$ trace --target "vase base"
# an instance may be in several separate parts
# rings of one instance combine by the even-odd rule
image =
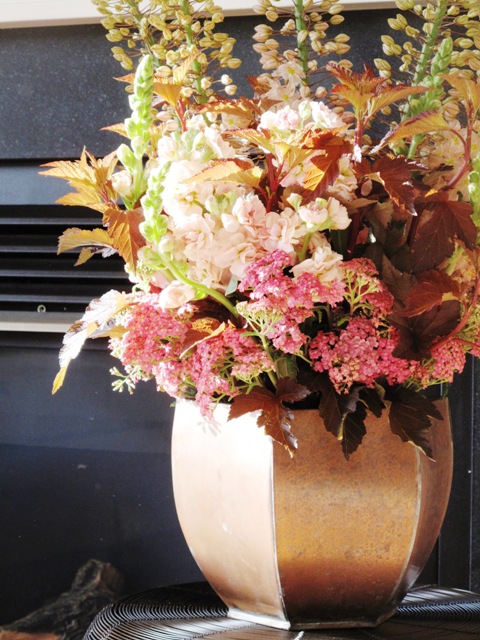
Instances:
[[[381,624],[396,614],[396,608],[374,620],[370,620],[362,618],[358,619],[334,620],[320,621],[316,620],[292,621],[287,619],[260,613],[250,612],[234,608],[229,608],[227,616],[232,619],[245,621],[277,629],[293,631],[306,631],[324,629],[344,629],[367,628],[374,628]]]

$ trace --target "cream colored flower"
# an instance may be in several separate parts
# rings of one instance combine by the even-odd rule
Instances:
[[[340,267],[343,260],[341,255],[333,251],[326,237],[320,233],[316,233],[309,244],[312,251],[311,257],[294,266],[292,271],[296,279],[303,273],[311,273],[319,278],[319,280],[325,283],[335,280],[342,280],[344,276],[343,270]]]
[[[322,129],[344,128],[345,124],[338,114],[328,107],[323,102],[313,101],[311,103],[311,117],[316,126]]]
[[[345,155],[340,158],[339,165],[339,175],[332,186],[328,188],[327,193],[341,201],[346,202],[352,200],[355,196],[354,192],[357,188],[358,184],[355,174],[353,170],[350,158]]]
[[[327,205],[328,215],[331,223],[330,229],[344,229],[348,227],[350,223],[350,219],[346,207],[341,204],[336,198],[329,197]]]
[[[182,282],[174,281],[159,293],[159,298],[160,306],[164,309],[174,309],[178,308],[194,299],[196,294],[194,288]]]
[[[131,174],[127,170],[122,170],[113,174],[111,179],[113,188],[120,197],[129,197],[131,193],[133,183]]]

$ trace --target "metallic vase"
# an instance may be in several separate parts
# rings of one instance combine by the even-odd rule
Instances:
[[[433,549],[445,515],[451,484],[453,453],[447,400],[437,403],[446,419],[434,423],[430,431],[435,462],[391,433],[387,418],[368,417],[367,433],[360,448],[346,461],[337,440],[326,431],[316,410],[296,410],[292,430],[298,439],[298,451],[293,458],[256,426],[256,413],[228,422],[228,406],[220,405],[215,409],[215,426],[203,419],[193,401],[179,401],[175,412],[172,457],[175,504],[185,539],[204,576],[229,608],[229,616],[285,629],[303,629],[376,626],[395,613],[396,607],[415,581]]]

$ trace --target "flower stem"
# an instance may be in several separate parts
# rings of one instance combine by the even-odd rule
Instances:
[[[412,86],[419,85],[425,78],[429,72],[429,68],[436,53],[436,45],[438,38],[440,29],[448,9],[448,0],[438,0],[434,18],[431,22],[431,28],[423,44],[422,50],[417,64],[412,82]],[[408,155],[409,158],[413,158],[419,141],[418,137],[415,143],[415,135]],[[403,114],[402,119],[403,121],[411,116],[411,101],[409,100],[408,105]]]
[[[306,30],[305,13],[304,3],[303,0],[293,0],[297,40],[297,45],[298,55],[305,77],[304,82],[308,87],[309,83],[308,47],[304,35]]]
[[[190,279],[186,276],[182,274],[180,270],[170,261],[165,261],[165,266],[175,278],[192,287],[199,293],[212,298],[227,308],[230,313],[237,319],[239,315],[237,309],[228,299],[228,298],[218,291],[214,289],[201,284]]]
[[[429,65],[435,54],[435,45],[438,39],[439,31],[448,8],[448,0],[439,0],[438,3],[434,20],[431,22],[432,26],[430,31],[423,45],[422,50],[412,83],[414,85],[421,83],[427,74]]]
[[[303,244],[299,253],[298,254],[298,261],[301,262],[305,260],[309,244],[310,241],[313,234],[311,233],[307,233],[304,238]]]
[[[261,332],[256,334],[259,335],[259,336],[261,340],[263,348],[265,352],[272,361],[273,363],[274,361],[270,352],[270,347],[265,337],[262,332]],[[276,374],[272,371],[268,371],[267,374],[275,389],[278,381]]]

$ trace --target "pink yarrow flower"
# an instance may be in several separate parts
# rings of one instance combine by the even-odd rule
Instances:
[[[284,272],[291,264],[291,259],[287,253],[277,250],[254,262],[249,268],[239,286],[239,291],[248,292],[249,301],[240,307],[240,313],[254,324],[263,325],[266,337],[270,339],[275,347],[286,353],[296,354],[307,341],[307,337],[298,326],[312,315],[315,305],[320,301],[340,301],[344,290],[340,287],[335,288],[322,283],[310,272],[301,273],[296,279]]]
[[[372,388],[377,380],[382,377],[386,378],[388,384],[400,384],[404,382],[411,376],[416,363],[394,357],[393,352],[398,343],[398,335],[393,329],[389,336],[381,336],[374,322],[370,319],[360,317],[356,317],[351,319],[346,328],[338,335],[332,332],[321,332],[312,340],[309,350],[309,355],[312,360],[314,370],[321,372],[326,371],[338,393],[347,393],[354,383],[360,383]]]
[[[187,359],[187,368],[190,379],[196,389],[196,401],[205,416],[212,416],[212,402],[223,397],[234,398],[245,385],[254,384],[259,375],[264,372],[273,370],[274,365],[259,343],[253,337],[246,335],[244,330],[233,327],[227,327],[222,333],[199,343]]]
[[[125,367],[138,366],[147,374],[152,374],[156,364],[165,360],[176,359],[181,352],[186,334],[190,326],[188,312],[184,314],[162,308],[159,294],[149,294],[143,296],[138,304],[134,304],[127,312],[123,322],[126,332],[121,338],[111,339],[110,346]]]

